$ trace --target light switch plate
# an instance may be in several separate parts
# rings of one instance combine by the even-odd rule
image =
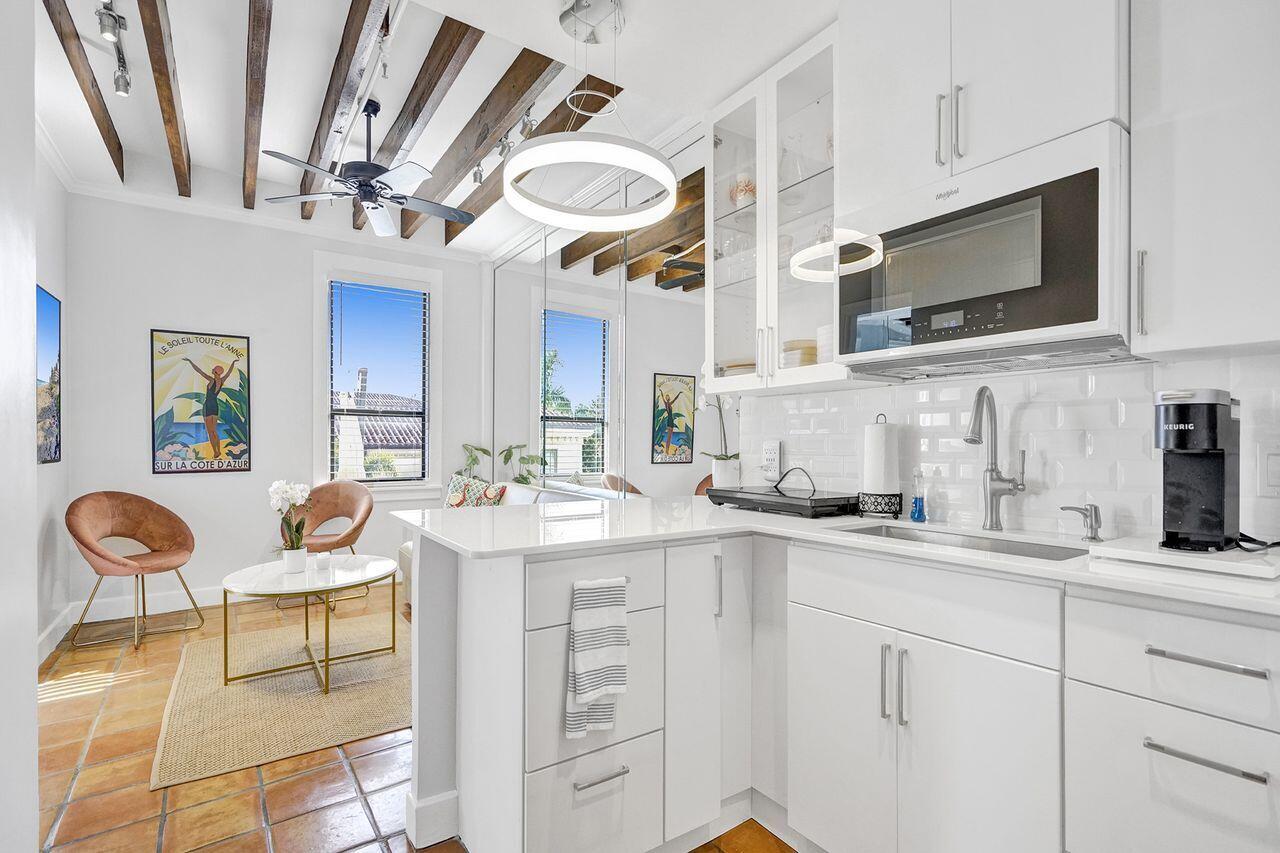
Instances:
[[[782,444],[780,440],[765,440],[763,444],[762,455],[763,459],[761,469],[764,476],[775,481],[781,476],[781,458]]]
[[[1257,446],[1258,477],[1257,496],[1262,497],[1280,497],[1280,444],[1273,442],[1259,442]]]

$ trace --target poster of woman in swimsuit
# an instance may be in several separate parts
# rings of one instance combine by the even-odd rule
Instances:
[[[153,474],[241,471],[250,471],[250,437],[249,338],[241,336],[160,330],[151,330],[153,442]]]

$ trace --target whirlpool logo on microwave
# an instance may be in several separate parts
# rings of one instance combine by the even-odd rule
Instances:
[[[937,193],[935,197],[937,201],[944,201],[958,194],[960,189],[957,187],[952,187]]]
[[[1171,423],[1163,425],[1166,431],[1192,431],[1196,428],[1194,423]]]

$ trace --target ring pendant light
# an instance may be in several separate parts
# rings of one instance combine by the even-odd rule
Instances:
[[[669,160],[650,146],[611,134],[570,131],[548,134],[525,141],[509,154],[503,165],[503,196],[513,209],[531,219],[553,227],[593,232],[633,230],[658,222],[673,211],[676,203],[676,174]],[[610,166],[649,177],[660,185],[663,191],[655,197],[636,206],[612,208],[585,208],[565,205],[540,197],[515,182],[519,177],[537,168],[580,163]]]
[[[835,233],[836,240],[822,242],[795,252],[790,258],[789,266],[791,275],[798,280],[819,283],[824,283],[833,281],[832,258],[837,245],[858,244],[869,249],[870,253],[849,262],[839,264],[838,274],[842,276],[864,271],[875,267],[883,261],[883,243],[880,237],[845,228],[836,228]],[[822,267],[811,266],[816,261],[826,261]]]

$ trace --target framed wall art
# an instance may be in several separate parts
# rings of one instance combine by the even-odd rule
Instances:
[[[61,455],[61,301],[37,284],[36,315],[37,363],[36,368],[36,394],[37,460],[39,464],[60,462]]]
[[[153,435],[152,440],[153,474],[248,471],[251,463],[249,338],[244,336],[152,329],[151,336],[152,404]]]
[[[689,375],[655,373],[653,399],[652,464],[679,464],[692,463],[694,443],[694,412],[696,407],[695,376]]]

